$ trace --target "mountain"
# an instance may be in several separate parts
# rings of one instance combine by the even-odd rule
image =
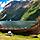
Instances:
[[[22,16],[20,20],[24,21],[28,21],[26,20],[31,21],[32,21],[36,20],[39,15],[40,17],[40,0],[36,0],[38,1],[34,1],[31,5],[31,7],[27,10],[24,11],[24,15]]]
[[[29,4],[29,1],[21,1],[23,2],[19,1],[12,1],[5,6],[3,11],[1,12],[4,14],[1,15],[2,17],[0,20],[8,20],[9,21],[10,20],[15,21],[20,20],[21,16],[22,16],[24,11],[27,7],[28,5],[26,4]]]

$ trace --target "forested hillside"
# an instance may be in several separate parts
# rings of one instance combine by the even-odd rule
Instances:
[[[34,1],[29,9],[25,12],[24,13],[24,14],[21,18],[21,20],[36,20],[37,17],[40,16],[40,0],[36,1]]]

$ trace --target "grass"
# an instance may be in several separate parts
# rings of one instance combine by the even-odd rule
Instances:
[[[26,36],[18,35],[6,36],[6,34],[5,33],[1,33],[0,31],[0,40],[40,40],[40,39],[40,34],[37,35],[39,38],[32,38],[32,36]]]

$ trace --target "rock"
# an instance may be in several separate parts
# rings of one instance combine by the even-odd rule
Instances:
[[[36,35],[40,38],[40,34]]]
[[[8,36],[12,36],[14,34],[10,31],[8,31]]]
[[[31,35],[33,39],[34,38],[38,38],[38,36],[36,35]]]

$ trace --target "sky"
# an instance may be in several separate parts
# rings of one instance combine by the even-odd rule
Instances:
[[[3,7],[9,3],[9,2],[14,1],[16,0],[0,0],[0,12],[3,11]],[[19,1],[21,0],[17,0],[15,1]],[[27,0],[22,0],[25,1]]]
[[[0,12],[3,11],[3,7],[9,3],[10,2],[14,0],[0,0]]]

